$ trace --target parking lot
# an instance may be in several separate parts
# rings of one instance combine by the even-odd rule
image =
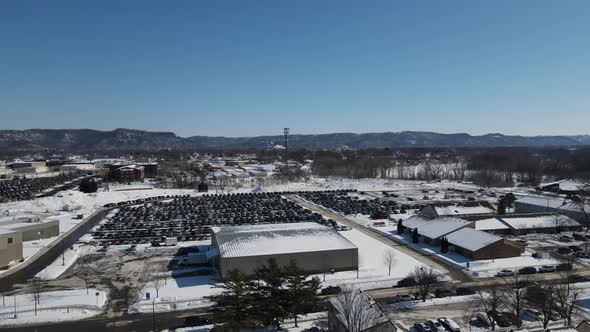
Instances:
[[[319,222],[323,220],[322,216],[303,208],[284,198],[278,193],[247,193],[249,194],[207,195],[195,197],[184,196],[162,201],[145,202],[138,206],[128,206],[120,208],[116,214],[110,218],[103,221],[93,233],[94,239],[107,244],[132,244],[151,243],[156,245],[164,241],[168,238],[174,238],[180,241],[195,241],[209,239],[211,226],[268,223],[287,223],[315,221]]]

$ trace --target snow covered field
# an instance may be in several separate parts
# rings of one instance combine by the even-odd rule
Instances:
[[[340,231],[339,233],[358,247],[359,259],[359,264],[358,279],[356,271],[344,271],[326,275],[322,286],[347,284],[356,285],[362,289],[370,289],[390,287],[398,283],[396,282],[405,277],[417,267],[424,265],[408,255],[373,238],[357,230]],[[394,250],[396,263],[392,267],[391,275],[388,275],[388,270],[384,262],[383,255],[390,250]],[[324,274],[318,276],[323,281]]]
[[[195,276],[176,278],[169,278],[160,281],[160,289],[156,291],[155,282],[150,282],[144,286],[139,295],[140,299],[130,308],[130,312],[151,312],[153,308],[159,312],[179,310],[210,306],[212,304],[204,297],[220,293],[221,289],[213,287],[211,283],[215,282],[214,276],[207,275],[205,276]],[[150,299],[147,299],[147,293],[150,293]]]
[[[33,294],[18,294],[16,297],[7,295],[4,299],[6,306],[0,306],[0,326],[7,326],[38,323],[77,320],[91,317],[101,313],[107,299],[107,293],[93,289],[89,289],[88,292],[84,289],[70,290],[44,292],[40,293],[40,298],[37,315],[35,315]],[[14,318],[15,305],[14,305],[16,299],[16,308],[17,318]]]

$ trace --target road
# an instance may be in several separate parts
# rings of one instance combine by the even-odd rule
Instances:
[[[111,317],[100,317],[83,320],[67,322],[49,323],[44,323],[41,325],[33,325],[10,328],[2,328],[3,331],[18,332],[59,332],[68,331],[101,332],[105,331],[114,332],[130,332],[135,331],[140,332],[153,331],[153,318],[151,313],[145,313],[141,314],[126,314],[120,317],[115,318]],[[155,331],[160,331],[169,328],[177,328],[184,325],[185,318],[189,316],[200,315],[211,315],[203,310],[190,310],[188,311],[181,311],[161,313],[156,313],[155,318]]]
[[[326,208],[307,201],[296,195],[292,194],[285,197],[306,208],[321,214],[325,217],[349,226],[390,246],[400,251],[405,253],[426,265],[442,273],[447,273],[452,279],[467,282],[475,280],[471,275],[451,264],[447,264],[444,260],[439,260],[434,256],[426,254],[396,239],[385,236],[369,228],[363,226],[333,211]]]

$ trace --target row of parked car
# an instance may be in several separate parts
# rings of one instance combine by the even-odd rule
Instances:
[[[418,332],[444,332],[448,331],[453,332],[460,332],[460,326],[456,322],[449,318],[444,317],[440,317],[436,319],[431,319],[424,322],[414,324],[414,329]]]
[[[454,296],[462,296],[475,294],[475,291],[473,289],[466,287],[459,287],[457,288],[438,288],[432,293],[427,294],[426,299],[439,298],[449,297]],[[414,294],[402,294],[396,295],[393,299],[392,303],[407,301],[412,301],[420,299],[420,294],[416,293]]]
[[[503,269],[497,272],[496,275],[498,277],[504,277],[513,276],[516,274],[527,275],[539,273],[546,273],[560,271],[571,271],[573,268],[572,264],[568,263],[564,263],[557,265],[543,265],[539,267],[525,267],[518,270],[517,271],[509,269]]]

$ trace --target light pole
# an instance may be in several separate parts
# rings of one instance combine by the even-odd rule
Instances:
[[[155,331],[156,331],[155,326],[155,297],[152,301],[152,330]]]
[[[64,232],[60,232],[61,234],[61,239],[62,255],[62,266],[65,266],[65,253],[64,236]]]

